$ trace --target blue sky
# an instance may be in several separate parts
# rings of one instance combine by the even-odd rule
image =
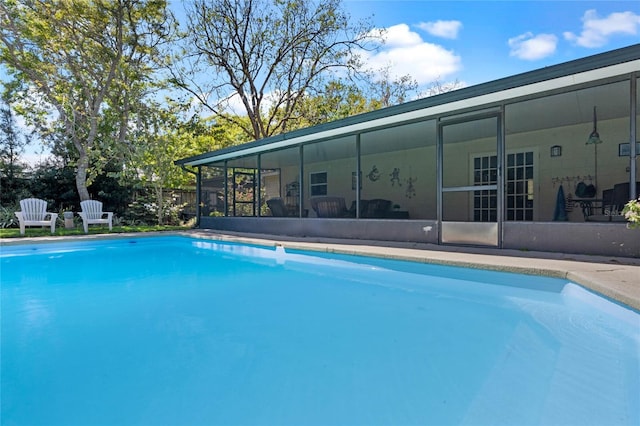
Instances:
[[[391,65],[398,75],[411,74],[423,87],[427,87],[436,79],[442,83],[457,80],[464,85],[469,86],[635,44],[640,43],[640,1],[439,1],[345,0],[343,5],[354,18],[372,16],[375,27],[387,28],[387,43],[381,52],[367,59],[374,66]]]

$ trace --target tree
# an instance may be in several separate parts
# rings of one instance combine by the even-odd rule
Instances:
[[[324,86],[326,78],[339,73],[346,75],[359,72],[362,67],[357,52],[371,47],[376,34],[366,21],[353,22],[341,8],[340,0],[277,0],[193,0],[188,9],[188,39],[183,66],[173,68],[174,82],[189,92],[218,119],[235,123],[252,139],[259,139],[287,131],[298,106],[305,96],[312,96],[317,88]],[[239,99],[249,121],[238,120],[242,113],[230,114],[227,108],[233,99]]]
[[[76,185],[80,200],[90,199],[87,187],[100,168],[121,154],[130,125],[129,114],[136,108],[148,87],[153,69],[151,65],[160,54],[159,48],[171,35],[171,20],[166,8],[166,0],[97,0],[91,1],[57,0],[5,0],[0,3],[0,61],[5,64],[13,81],[7,87],[22,104],[21,112],[46,135],[53,133],[55,128],[62,128],[65,140],[75,149]]]
[[[3,103],[0,108],[0,186],[1,190],[0,203],[5,204],[15,202],[23,182],[21,176],[25,166],[20,160],[20,156],[29,141],[16,127],[14,117],[9,105]]]
[[[16,127],[13,113],[7,104],[0,105],[0,164],[2,175],[10,179],[14,179],[19,172],[24,168],[20,161],[20,156],[24,151],[24,147],[30,142]]]
[[[427,90],[424,96],[434,96],[440,94],[446,93],[462,88],[463,84],[457,79],[452,82],[444,83],[437,79],[430,86]]]
[[[418,82],[409,75],[399,76],[392,78],[391,73],[391,67],[390,65],[375,72],[371,72],[369,78],[369,94],[374,109],[384,108],[406,102],[410,98],[412,94],[417,97]]]
[[[156,218],[159,224],[163,225],[169,208],[174,207],[165,203],[165,190],[169,188],[177,188],[190,185],[193,176],[185,173],[174,164],[174,160],[198,154],[202,152],[223,148],[241,142],[237,138],[240,132],[227,123],[222,126],[209,123],[196,115],[189,118],[185,117],[186,112],[178,105],[167,100],[165,103],[149,102],[145,109],[139,109],[137,116],[137,126],[130,136],[136,142],[131,145],[132,150],[127,157],[131,160],[125,170],[135,171],[136,175],[134,179],[153,192]]]
[[[308,127],[341,119],[354,115],[370,111],[379,108],[379,103],[375,100],[368,98],[363,91],[355,83],[337,80],[329,81],[325,86],[323,90],[317,90],[314,96],[307,95],[303,96],[298,104],[294,113],[290,118],[288,128],[292,130]]]
[[[77,193],[74,189],[74,180],[75,182],[74,168],[60,164],[55,158],[50,158],[34,167],[29,187],[31,194],[37,194],[37,198],[46,199],[54,211],[58,211],[64,209],[71,209],[79,207],[80,200]]]

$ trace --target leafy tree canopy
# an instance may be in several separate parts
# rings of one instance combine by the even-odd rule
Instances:
[[[46,140],[47,134],[62,133],[65,143],[75,149],[76,185],[81,200],[90,198],[87,186],[102,166],[118,156],[126,142],[130,124],[129,116],[137,107],[152,81],[153,65],[161,55],[161,45],[170,39],[172,25],[166,2],[159,0],[6,0],[0,3],[0,61],[5,64],[13,81],[5,87],[23,106],[18,110],[39,129]]]

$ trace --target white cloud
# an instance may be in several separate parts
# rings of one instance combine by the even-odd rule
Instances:
[[[445,79],[461,69],[461,57],[439,45],[426,42],[415,32],[411,31],[408,25],[400,24],[387,29],[385,37],[386,41],[379,51],[374,53],[368,52],[361,52],[361,57],[367,63],[368,67],[374,70],[389,68],[391,78],[398,77],[409,74],[422,86],[430,84],[437,80]]]
[[[459,21],[447,21],[440,20],[433,22],[422,22],[416,26],[434,36],[450,39],[457,39],[458,33],[462,27],[462,23]]]
[[[582,31],[579,36],[571,32],[564,32],[565,39],[582,47],[593,48],[604,46],[609,40],[610,36],[621,35],[637,35],[640,27],[640,16],[629,11],[612,13],[608,16],[604,18],[600,18],[595,9],[585,11],[582,19],[583,23]]]
[[[386,28],[384,37],[385,39],[385,46],[390,47],[395,47],[412,46],[421,43],[422,39],[417,33],[410,31],[409,26],[405,24],[399,24]]]
[[[529,32],[507,40],[511,50],[509,55],[526,60],[538,60],[550,56],[555,52],[558,40],[556,36],[552,34],[541,34],[535,35]]]

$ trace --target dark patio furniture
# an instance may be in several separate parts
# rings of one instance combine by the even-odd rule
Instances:
[[[385,199],[372,199],[370,200],[360,200],[360,218],[378,218],[401,219],[408,219],[409,216],[407,211],[393,211],[393,202]],[[356,206],[356,202],[353,201],[349,210],[352,217],[355,217]]]
[[[388,218],[392,210],[393,203],[389,200],[381,199],[372,199],[368,200],[366,209],[362,217],[367,218]]]
[[[352,217],[346,207],[345,201],[343,197],[329,196],[319,196],[310,198],[311,207],[315,212],[317,217],[322,218],[339,218]]]
[[[288,211],[286,207],[282,198],[272,198],[266,201],[267,205],[271,211],[272,217],[288,217],[289,215]]]
[[[622,213],[625,205],[630,199],[629,182],[615,184],[613,188],[603,190],[602,199],[583,199],[575,200],[579,202],[582,209],[585,221],[596,222],[627,222]],[[636,182],[636,198],[640,196],[640,182]]]

